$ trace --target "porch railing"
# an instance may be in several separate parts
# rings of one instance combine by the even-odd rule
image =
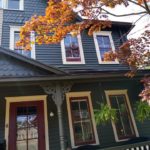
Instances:
[[[150,141],[146,141],[144,142],[139,142],[131,144],[126,144],[118,146],[103,147],[101,148],[99,147],[98,149],[98,146],[93,146],[91,145],[87,146],[89,145],[79,147],[75,150],[150,150]]]
[[[109,148],[105,148],[99,149],[97,150],[150,150],[150,141],[144,141],[146,142],[141,142],[130,144],[118,146],[113,147]]]

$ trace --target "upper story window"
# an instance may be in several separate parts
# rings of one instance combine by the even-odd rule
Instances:
[[[66,94],[67,100],[67,104],[69,120],[70,132],[72,147],[75,148],[76,146],[88,144],[99,144],[98,136],[97,135],[95,122],[94,118],[92,105],[90,96],[90,92],[72,92]]]
[[[23,10],[24,8],[24,0],[0,0],[0,7],[5,9],[18,10]]]
[[[116,60],[109,62],[111,61],[107,62],[109,61],[104,61],[104,53],[111,51],[115,51],[115,48],[114,43],[112,38],[111,33],[110,31],[102,31],[98,32],[95,32],[93,36],[94,38],[95,46],[98,59],[98,60],[100,64],[104,63],[108,64],[117,63],[119,62]]]
[[[35,46],[34,43],[31,47],[33,48],[30,50],[23,50],[22,47],[18,47],[17,48],[16,43],[19,39],[20,37],[19,33],[20,35],[20,27],[18,26],[11,26],[10,29],[10,46],[9,46],[11,50],[13,50],[18,53],[28,57],[31,58],[35,59]],[[31,37],[32,39],[33,41],[33,37]]]
[[[70,35],[72,34],[67,34],[65,38],[63,39],[61,43],[62,55],[63,63],[66,64],[83,64],[85,63],[84,58],[83,49],[81,41],[81,37],[80,35],[74,36]]]
[[[138,136],[138,134],[134,118],[129,101],[127,94],[127,90],[118,90],[114,91],[115,90],[111,91],[105,91],[107,100],[109,105],[113,108],[117,110],[117,120],[116,122],[112,122],[114,133],[116,141],[120,141],[130,139],[128,138],[133,138],[137,136]]]
[[[0,0],[0,8],[2,8],[2,0]]]

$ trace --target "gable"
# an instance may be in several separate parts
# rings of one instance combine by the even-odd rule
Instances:
[[[26,57],[6,49],[0,48],[0,78],[17,78],[38,77],[53,76],[63,74],[65,74],[66,73],[56,68],[45,65],[37,61]]]

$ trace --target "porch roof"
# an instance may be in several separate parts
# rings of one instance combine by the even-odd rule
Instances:
[[[5,48],[0,47],[0,83],[13,83],[20,82],[30,84],[30,82],[32,82],[36,84],[38,84],[42,82],[55,81],[62,81],[66,80],[71,81],[69,80],[89,81],[90,79],[95,80],[106,80],[116,78],[120,78],[125,79],[124,74],[128,71],[126,70],[113,70],[109,71],[91,70],[84,70],[70,71],[69,73],[69,70],[65,71],[62,70],[53,66],[46,65],[36,60],[29,58]],[[149,71],[147,70],[143,70],[139,71],[136,77],[142,77],[145,73],[149,73]]]
[[[52,76],[59,75],[63,75],[67,74],[66,72],[52,66],[48,66],[33,59],[26,57],[11,50],[0,47],[0,80],[8,78],[8,79],[12,78],[16,78],[39,77]]]

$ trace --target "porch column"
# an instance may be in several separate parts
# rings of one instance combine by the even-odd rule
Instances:
[[[65,93],[70,91],[71,87],[71,84],[67,83],[67,84],[65,83],[61,84],[57,83],[56,84],[52,84],[48,86],[43,87],[44,90],[47,94],[52,95],[52,98],[55,103],[57,108],[58,120],[59,126],[59,130],[60,144],[61,150],[66,150],[64,136],[63,122],[62,109],[62,105],[65,95]]]

